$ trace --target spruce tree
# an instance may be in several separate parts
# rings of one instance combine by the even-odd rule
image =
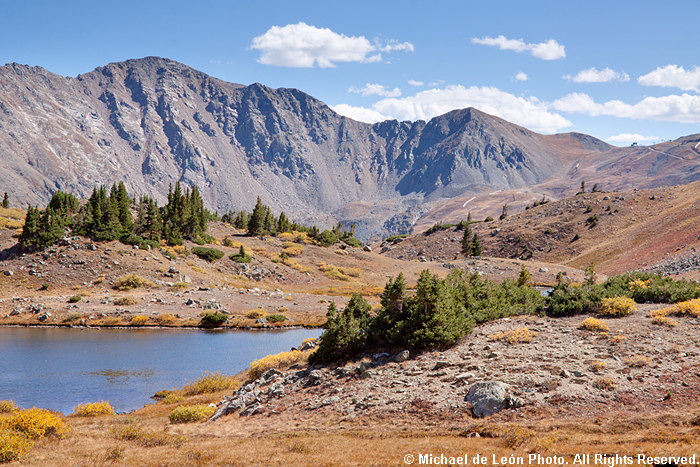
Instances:
[[[264,232],[264,225],[266,218],[266,209],[261,200],[258,196],[256,204],[250,217],[248,221],[248,236],[261,236]]]
[[[468,223],[464,229],[463,236],[461,242],[461,253],[466,256],[471,256],[472,252],[472,233]]]
[[[116,199],[119,221],[124,232],[131,232],[133,225],[133,220],[130,209],[131,204],[131,200],[124,184],[121,180],[116,191]]]
[[[33,207],[29,204],[22,233],[20,236],[19,241],[21,246],[26,249],[34,249],[38,243],[38,234],[40,230],[41,216],[37,207]]]
[[[6,209],[9,208],[9,197],[7,192],[5,192],[4,195],[2,203],[2,207]]]
[[[472,238],[471,245],[471,255],[474,256],[481,256],[482,252],[482,246],[480,241],[476,233],[474,233]]]

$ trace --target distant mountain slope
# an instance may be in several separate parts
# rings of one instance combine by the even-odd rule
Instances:
[[[296,89],[272,89],[257,83],[247,86],[224,82],[169,59],[149,57],[107,65],[74,78],[61,77],[41,68],[10,64],[0,68],[0,188],[9,191],[14,201],[41,203],[59,188],[86,196],[94,185],[124,179],[131,190],[151,194],[162,200],[171,182],[198,183],[209,206],[220,211],[253,207],[257,195],[277,211],[284,210],[295,219],[327,225],[340,221],[356,223],[361,238],[409,229],[414,221],[441,199],[488,190],[508,189],[542,185],[554,196],[567,191],[583,172],[604,171],[608,179],[631,184],[630,169],[644,168],[645,186],[700,177],[700,173],[687,171],[685,148],[678,159],[658,153],[657,162],[635,160],[642,148],[615,148],[593,137],[577,134],[543,136],[474,109],[457,110],[424,122],[388,121],[370,125],[338,115],[325,104]]]

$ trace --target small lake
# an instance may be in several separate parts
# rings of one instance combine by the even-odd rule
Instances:
[[[286,351],[301,344],[303,339],[320,336],[322,329],[267,330],[263,331],[140,329],[0,328],[0,400],[10,399],[23,408],[35,406],[71,413],[73,407],[81,403],[108,400],[118,412],[131,411],[152,402],[150,396],[162,389],[179,388],[201,376],[205,372],[221,372],[227,374],[234,374],[248,367],[250,362],[266,355]]]

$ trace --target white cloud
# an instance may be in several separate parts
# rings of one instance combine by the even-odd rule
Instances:
[[[522,72],[518,72],[515,76],[515,79],[519,81],[526,81],[528,80],[528,76],[526,73]]]
[[[601,70],[600,70],[599,70],[594,67],[581,71],[573,77],[569,75],[564,75],[565,79],[578,83],[603,83],[613,81],[626,82],[630,80],[629,76],[623,72],[617,72],[607,67]]]
[[[633,119],[646,119],[687,123],[700,123],[700,96],[687,94],[645,98],[635,104],[629,104],[619,100],[613,100],[602,103],[598,103],[589,95],[582,93],[573,93],[551,103],[551,108],[564,112],[587,114],[593,116],[605,115]]]
[[[654,70],[646,74],[639,77],[637,81],[641,84],[647,86],[652,86],[673,87],[687,91],[698,91],[700,87],[700,69],[697,65],[691,69],[686,70],[684,67],[675,65],[667,65],[663,67],[658,67]]]
[[[644,136],[640,134],[634,133],[622,133],[622,134],[611,136],[606,140],[613,143],[630,144],[636,142],[645,142],[652,141],[661,139],[657,136]]]
[[[390,118],[401,120],[426,120],[453,110],[472,107],[534,130],[545,132],[553,132],[572,125],[569,121],[559,114],[548,111],[545,104],[534,98],[524,99],[492,87],[466,87],[458,85],[422,91],[413,96],[401,98],[386,98],[375,103],[372,108],[354,107],[344,104],[331,107],[337,112],[361,121],[374,122]]]
[[[417,87],[425,85],[423,81],[412,80],[408,80],[408,84],[412,86],[417,86]]]
[[[359,121],[369,123],[374,123],[391,119],[391,118],[380,113],[374,110],[363,107],[353,106],[346,104],[340,104],[329,107],[339,114],[353,119]]]
[[[471,43],[497,47],[502,50],[510,50],[518,52],[530,52],[534,57],[546,60],[553,60],[566,58],[565,47],[557,42],[556,40],[550,39],[545,42],[535,43],[526,43],[521,39],[509,39],[502,35],[496,37],[472,38]]]
[[[378,95],[384,97],[397,97],[401,96],[401,89],[397,87],[393,89],[389,89],[382,85],[374,83],[366,83],[364,87],[361,88],[351,87],[348,90],[353,93],[358,93],[363,96]]]
[[[251,48],[262,52],[258,61],[262,64],[291,67],[305,67],[310,68],[316,66],[323,68],[335,67],[336,63],[349,62],[369,63],[382,61],[382,56],[380,52],[405,51],[413,51],[413,45],[407,42],[400,43],[392,40],[383,45],[371,42],[363,36],[347,36],[343,34],[339,34],[327,28],[320,28],[302,22],[283,26],[273,26],[263,34],[253,38]]]

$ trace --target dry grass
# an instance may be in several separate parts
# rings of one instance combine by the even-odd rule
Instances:
[[[101,401],[93,403],[87,403],[76,406],[73,409],[73,415],[83,417],[93,417],[103,415],[113,415],[115,412],[113,407],[106,401]]]
[[[0,414],[5,413],[11,413],[19,410],[19,407],[11,400],[0,400]]]
[[[248,372],[248,378],[251,380],[255,380],[268,370],[273,368],[278,369],[287,367],[293,364],[308,360],[311,351],[303,352],[296,350],[292,350],[290,351],[266,356],[258,360],[253,361]]]
[[[146,429],[141,425],[134,421],[129,421],[128,423],[112,428],[113,437],[118,440],[130,441],[147,448],[161,446],[169,446],[180,447],[186,440],[185,436],[169,434],[163,431],[157,431]]]
[[[139,300],[132,296],[128,295],[126,296],[120,297],[114,300],[114,305],[119,306],[128,306],[138,304]]]
[[[600,310],[600,313],[605,316],[612,317],[620,317],[628,315],[637,310],[636,303],[631,298],[625,297],[615,297],[611,298],[603,298]]]
[[[24,224],[24,220],[26,216],[26,212],[24,210],[16,208],[4,208],[0,207],[0,229],[14,230],[21,229]]]
[[[255,319],[264,318],[267,314],[263,309],[259,308],[256,308],[251,310],[246,313],[246,317],[250,319]]]
[[[132,273],[119,277],[115,283],[114,288],[121,291],[127,291],[135,288],[146,287],[150,288],[155,287],[155,284],[151,281],[143,278],[136,274]]]
[[[609,328],[607,324],[601,320],[595,318],[589,317],[582,321],[579,328],[583,329],[596,332],[602,332],[604,333],[609,331]]]
[[[589,367],[591,371],[596,372],[596,373],[604,370],[607,368],[607,364],[605,362],[601,361],[594,361],[590,363]]]
[[[130,322],[132,326],[143,326],[147,324],[149,320],[149,317],[144,315],[137,315],[132,318]]]
[[[625,359],[624,362],[627,366],[635,368],[639,368],[648,366],[652,364],[652,360],[648,357],[639,355],[631,357]]]
[[[180,406],[173,409],[169,415],[169,421],[174,424],[189,423],[206,420],[210,418],[214,413],[216,408],[208,405],[193,405],[191,406]]]
[[[679,324],[676,321],[666,316],[653,316],[652,319],[652,324],[664,326],[669,327],[675,327]]]
[[[240,387],[241,383],[239,379],[233,376],[224,375],[219,372],[213,373],[206,373],[196,380],[182,388],[183,395],[188,396],[208,393],[212,393],[224,390],[237,389]]]
[[[284,248],[282,252],[290,256],[297,256],[301,255],[304,251],[304,247],[298,244],[290,242],[284,242],[283,245]]]
[[[207,274],[207,271],[203,268],[196,266],[191,266],[191,269],[195,272],[205,275]]]
[[[601,377],[595,379],[592,384],[595,388],[606,391],[613,391],[616,386],[614,382],[609,378],[605,378]]]
[[[509,344],[524,343],[529,343],[539,334],[536,332],[523,327],[516,329],[495,334],[490,336],[489,339],[493,341],[500,341],[505,342]]]
[[[162,326],[168,326],[172,325],[177,321],[177,317],[171,314],[160,314],[162,315],[158,315],[155,319],[158,324]]]

